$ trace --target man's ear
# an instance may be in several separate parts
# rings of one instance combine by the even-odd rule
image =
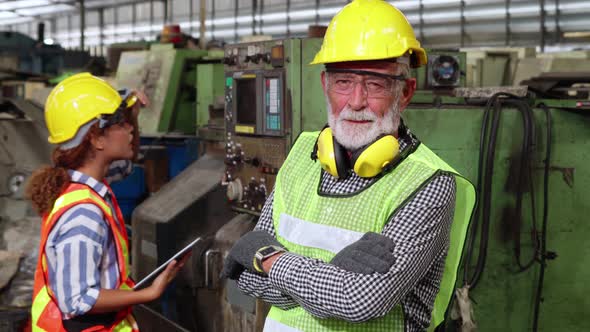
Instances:
[[[416,79],[414,78],[408,78],[405,82],[405,86],[403,90],[402,91],[401,101],[400,106],[401,106],[401,110],[405,109],[408,105],[413,97],[416,89]]]
[[[326,93],[326,73],[327,72],[323,71],[321,73],[321,80],[322,88],[325,95]]]

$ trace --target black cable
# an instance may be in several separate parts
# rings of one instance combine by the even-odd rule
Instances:
[[[486,164],[483,181],[483,195],[482,218],[482,225],[479,250],[480,256],[477,263],[474,275],[470,284],[471,288],[475,287],[480,279],[484,269],[487,256],[487,251],[489,236],[492,193],[492,179],[498,130],[500,121],[501,102],[497,99],[494,104],[494,110],[489,140],[489,144],[486,155]]]
[[[477,191],[481,199],[476,202],[483,202],[482,206],[476,203],[473,223],[468,243],[466,261],[464,267],[464,283],[473,289],[479,280],[484,269],[487,256],[487,250],[489,234],[489,213],[486,213],[489,208],[488,200],[491,200],[491,186],[487,184],[486,178],[491,176],[491,172],[493,172],[493,158],[495,154],[495,145],[499,120],[499,107],[498,98],[505,93],[499,93],[493,95],[488,101],[484,110],[484,116],[480,138],[480,151],[478,165]],[[482,216],[478,256],[475,271],[470,279],[468,270],[478,231],[480,216]],[[489,115],[493,105],[493,112],[492,121],[489,143],[486,150],[486,141],[488,137]],[[490,170],[490,163],[492,165]]]
[[[521,98],[507,93],[499,93],[492,96],[488,101],[485,107],[480,138],[480,150],[478,163],[477,186],[476,190],[480,196],[479,201],[483,202],[481,206],[476,202],[474,217],[468,237],[467,249],[464,266],[464,284],[472,290],[480,279],[484,269],[487,255],[487,248],[489,236],[491,195],[492,194],[491,181],[496,142],[502,102],[497,99],[502,96],[510,98],[504,102],[517,108],[523,116],[523,138],[517,196],[517,210],[519,218],[522,207],[522,179],[528,172],[531,195],[531,206],[533,213],[532,220],[534,237],[535,253],[530,261],[525,264],[521,264],[518,250],[517,261],[521,270],[530,268],[538,257],[541,266],[535,299],[533,331],[538,331],[539,314],[544,280],[544,272],[547,259],[553,259],[555,253],[548,253],[546,249],[549,192],[548,188],[551,153],[551,117],[549,109],[543,104],[537,105],[545,111],[547,131],[546,152],[544,175],[544,185],[543,218],[541,234],[541,240],[537,236],[534,189],[532,181],[532,170],[529,160],[534,148],[535,131],[532,111],[528,104]],[[469,268],[478,231],[480,214],[482,216],[479,249],[477,263],[473,276],[469,279]],[[491,126],[488,130],[491,109],[491,105],[494,106]],[[489,134],[489,145],[485,144]],[[514,246],[520,250],[519,242]],[[517,232],[518,236],[520,242],[520,232]]]
[[[542,299],[542,294],[547,255],[546,242],[547,232],[549,191],[548,187],[549,179],[549,173],[551,157],[551,140],[552,136],[551,119],[550,109],[544,104],[537,105],[546,112],[546,129],[547,133],[546,142],[546,154],[544,172],[544,186],[543,191],[544,195],[543,210],[543,218],[540,245],[541,249],[540,256],[540,268],[539,277],[535,299],[533,326],[533,332],[538,331],[538,326],[540,306]]]
[[[481,175],[484,159],[485,143],[487,136],[489,116],[491,105],[496,97],[494,95],[489,99],[484,108],[484,113],[482,121],[482,128],[480,132],[479,159],[478,157],[477,179],[476,190],[479,196],[481,197],[482,180]],[[464,268],[463,280],[464,284],[470,284],[469,277],[469,272],[468,272],[476,236],[479,225],[479,200],[476,200],[474,208],[475,210],[468,238]]]
[[[510,93],[500,92],[491,96],[484,109],[484,114],[480,138],[480,150],[478,163],[477,190],[479,197],[476,203],[474,216],[468,237],[466,254],[464,266],[464,283],[471,289],[475,288],[483,272],[487,255],[487,249],[489,237],[491,198],[492,189],[491,184],[491,178],[493,174],[493,165],[495,153],[495,147],[500,116],[501,103],[499,97],[507,97],[511,99],[525,104],[524,99]],[[469,270],[481,217],[481,226],[482,230],[480,234],[479,249],[476,266],[473,275],[469,279]],[[489,142],[486,146],[486,140],[488,137],[489,115],[492,105],[494,105],[494,113],[489,135]],[[484,203],[480,206],[479,201]]]
[[[534,187],[531,191],[532,221],[533,247],[533,256],[524,265],[521,261],[521,236],[522,214],[523,188],[523,182],[528,180],[532,189],[532,173],[530,165],[530,158],[534,150],[534,146],[533,142],[535,135],[535,130],[532,112],[528,104],[520,100],[508,100],[507,104],[512,106],[519,110],[522,116],[523,126],[523,133],[520,156],[520,167],[516,181],[517,181],[516,188],[517,192],[516,203],[516,227],[513,232],[514,240],[514,251],[517,264],[520,272],[527,270],[534,264],[537,259],[538,247],[535,210],[534,197]]]

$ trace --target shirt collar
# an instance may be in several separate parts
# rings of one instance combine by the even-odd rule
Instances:
[[[106,185],[90,176],[83,173],[79,171],[70,169],[68,172],[70,176],[72,182],[88,185],[91,188],[102,197],[105,198],[108,192],[108,189]]]

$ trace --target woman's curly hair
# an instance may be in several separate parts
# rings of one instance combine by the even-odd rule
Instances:
[[[93,148],[91,144],[91,137],[95,137],[102,134],[102,130],[98,128],[98,124],[94,124],[84,138],[81,144],[76,147],[66,150],[62,150],[58,147],[53,151],[52,156],[53,166],[45,166],[35,171],[32,175],[27,184],[25,194],[28,199],[31,200],[33,208],[43,217],[50,212],[54,205],[55,201],[71,182],[67,169],[76,169],[80,167],[88,160],[94,156]]]

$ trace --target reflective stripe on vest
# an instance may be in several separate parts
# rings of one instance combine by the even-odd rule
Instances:
[[[277,234],[288,241],[303,246],[322,249],[336,254],[345,247],[361,238],[365,233],[348,230],[328,225],[322,225],[296,218],[281,212],[279,226],[277,230]]]
[[[267,317],[265,321],[263,332],[305,332],[284,324],[269,317]]]
[[[455,176],[457,187],[455,218],[451,230],[451,243],[441,284],[450,289],[440,292],[435,303],[439,310],[433,310],[433,323],[441,321],[448,305],[456,277],[455,263],[459,261],[466,229],[474,202],[474,191],[472,185],[456,174],[454,170],[422,144],[409,156],[392,171],[354,195],[324,196],[318,194],[321,180],[321,170],[319,163],[315,163],[308,157],[315,143],[318,133],[302,133],[291,150],[277,177],[274,196],[273,219],[278,241],[291,251],[307,257],[316,258],[328,262],[342,248],[363,234],[370,231],[380,233],[391,216],[413,198],[416,193],[435,176],[444,172]],[[349,323],[343,320],[315,318],[299,307],[284,311],[276,307],[271,308],[268,319],[301,331],[404,331],[403,309],[398,305],[383,317],[360,323]],[[322,235],[314,234],[321,231]]]
[[[55,202],[52,211],[43,218],[38,262],[35,277],[32,311],[32,323],[33,331],[63,331],[61,312],[52,297],[51,290],[47,285],[48,275],[45,248],[49,234],[63,213],[75,205],[89,203],[98,206],[102,211],[114,236],[117,253],[117,261],[119,269],[118,289],[132,290],[133,282],[128,276],[129,269],[127,235],[123,224],[119,226],[115,220],[109,205],[86,185],[75,183],[71,183]],[[113,331],[123,331],[127,332],[138,331],[137,325],[130,313],[130,308],[119,312],[117,324],[109,329]],[[122,224],[122,215],[115,199],[112,206]]]

